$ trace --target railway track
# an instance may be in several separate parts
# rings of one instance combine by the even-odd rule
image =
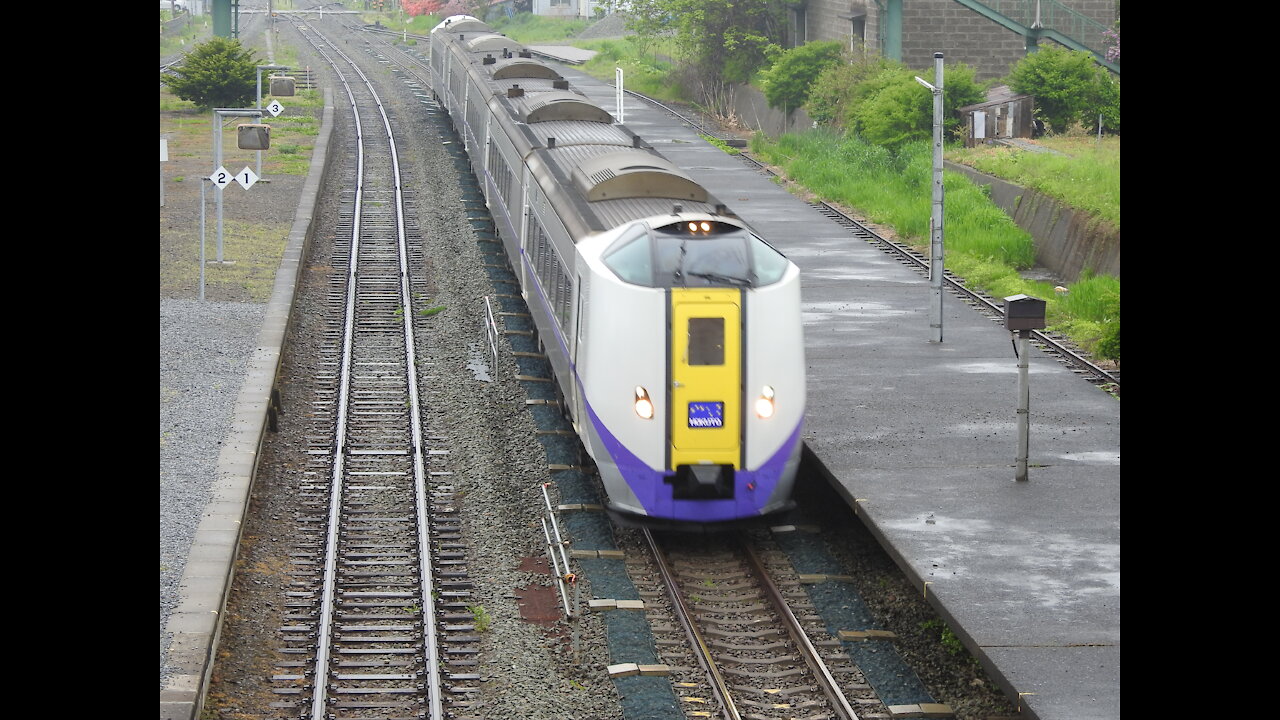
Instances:
[[[297,569],[279,655],[286,658],[273,677],[280,707],[310,718],[424,716],[431,718],[464,717],[479,683],[466,666],[475,651],[474,617],[468,609],[469,587],[448,471],[440,469],[442,438],[426,433],[422,408],[426,392],[418,383],[430,372],[418,362],[425,283],[413,271],[423,266],[421,236],[406,208],[411,202],[402,174],[392,124],[372,83],[353,60],[308,25],[301,32],[339,77],[355,128],[348,190],[344,191],[317,364],[319,385],[312,403],[315,419],[308,435],[308,462],[299,486],[302,502],[291,560]]]
[[[775,547],[768,547],[767,533],[691,540],[687,535],[665,540],[646,530],[640,533],[649,552],[644,565],[630,567],[633,580],[654,606],[648,612],[658,648],[673,670],[673,686],[693,717],[715,716],[727,720],[787,718],[833,718],[856,720],[855,706],[883,711],[883,706],[841,646],[841,641],[827,633],[786,557]]]

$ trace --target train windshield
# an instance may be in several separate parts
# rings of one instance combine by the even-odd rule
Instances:
[[[623,281],[649,287],[684,287],[715,286],[761,287],[780,282],[788,266],[787,259],[753,233],[736,226],[712,222],[681,223],[652,230],[640,222],[622,235],[606,252],[603,261]]]

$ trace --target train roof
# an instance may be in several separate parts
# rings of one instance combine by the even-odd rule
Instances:
[[[437,31],[457,33],[462,32],[491,31],[492,29],[486,24],[473,16],[463,15],[455,15],[447,18],[434,28],[433,32]]]
[[[453,36],[454,52],[470,62],[471,71],[487,84],[491,107],[560,216],[577,239],[589,232],[599,232],[640,219],[681,212],[713,214],[742,223],[691,177],[580,92],[574,90],[552,65],[528,56],[516,44],[500,48],[492,33],[478,35],[486,29],[463,20],[438,27]]]
[[[527,51],[523,45],[504,35],[493,33],[481,32],[477,34],[465,34],[460,37],[460,41],[469,52],[495,52],[514,53],[522,50]]]

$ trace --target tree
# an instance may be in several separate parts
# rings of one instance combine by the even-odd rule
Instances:
[[[253,51],[243,48],[239,41],[216,37],[195,47],[178,68],[175,74],[162,76],[161,82],[169,87],[179,98],[192,102],[200,109],[245,107],[254,98],[256,89],[256,62]]]
[[[840,61],[844,43],[834,41],[810,43],[785,51],[771,67],[760,74],[765,96],[770,106],[781,109],[788,114],[803,105],[808,99],[811,87],[816,79],[824,70]]]
[[[401,0],[401,8],[411,17],[415,17],[423,15],[431,15],[438,14],[443,4],[440,0]]]
[[[784,0],[753,0],[747,3],[736,0],[633,0],[628,11],[630,29],[654,37],[674,31],[677,46],[681,48],[688,73],[685,85],[716,112],[724,113],[728,110],[730,85],[746,82],[778,52],[785,33],[787,9]]]
[[[850,129],[856,126],[855,111],[858,106],[884,86],[870,82],[892,68],[906,68],[901,63],[873,53],[860,53],[846,57],[844,61],[828,67],[818,76],[810,90],[805,108],[810,117],[821,124]]]
[[[1107,76],[1108,71],[1096,64],[1091,54],[1086,51],[1072,51],[1051,45],[1029,55],[1015,65],[1009,79],[1009,85],[1016,92],[1034,95],[1037,116],[1046,122],[1054,132],[1065,132],[1073,122],[1078,121],[1088,127],[1095,125],[1099,113],[1103,114],[1112,129],[1119,128],[1119,85]]]
[[[915,140],[926,140],[932,137],[934,117],[932,93],[914,79],[918,75],[932,81],[934,74],[890,67],[868,82],[880,89],[853,110],[858,132],[869,142],[890,147],[896,147]],[[954,64],[943,67],[943,126],[944,136],[949,133],[960,123],[956,108],[983,101],[985,94],[975,78],[976,74],[973,67],[963,64]]]

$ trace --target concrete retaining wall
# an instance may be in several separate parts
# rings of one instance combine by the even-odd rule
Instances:
[[[1077,280],[1083,270],[1120,277],[1120,231],[1104,222],[1095,222],[1086,214],[1061,205],[1037,191],[1027,189],[961,165],[946,162],[946,169],[966,174],[978,184],[991,186],[990,196],[1018,225],[1031,234],[1035,241],[1037,262],[1064,279],[1073,282]]]
[[[740,85],[734,88],[732,101],[737,121],[744,126],[772,137],[776,137],[787,132],[802,132],[811,128],[813,120],[801,109],[796,110],[788,117],[780,111],[769,106],[762,92],[750,86]]]

